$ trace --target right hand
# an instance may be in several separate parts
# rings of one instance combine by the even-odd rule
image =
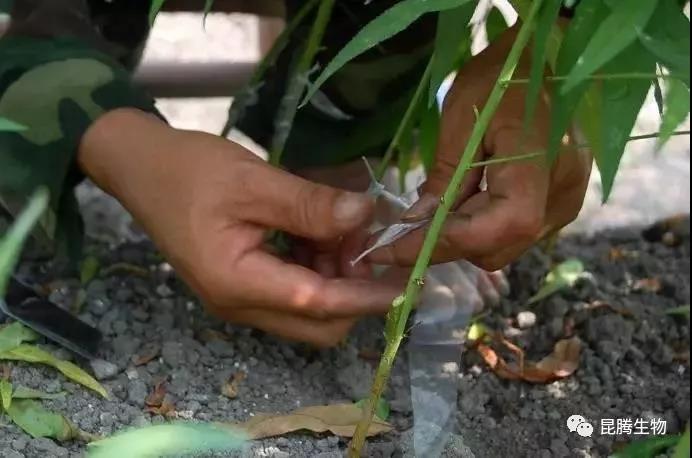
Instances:
[[[348,276],[346,266],[361,246],[347,242],[349,234],[361,232],[372,217],[373,205],[368,196],[339,190],[303,179],[273,167],[238,145],[212,135],[173,129],[151,115],[132,109],[119,109],[102,116],[86,133],[79,151],[79,165],[95,183],[121,201],[148,233],[179,274],[200,296],[210,312],[228,321],[251,326],[286,338],[327,346],[334,345],[342,340],[359,317],[385,313],[400,289],[367,279]],[[311,241],[344,247],[334,261],[336,276],[324,276],[314,270],[280,259],[265,248],[265,238],[269,229],[279,229]]]

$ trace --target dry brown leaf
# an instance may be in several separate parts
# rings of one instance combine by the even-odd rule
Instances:
[[[201,330],[198,334],[198,339],[203,342],[208,343],[214,341],[229,341],[229,336],[223,332],[213,329],[207,328]]]
[[[148,406],[145,408],[145,412],[166,417],[175,418],[177,417],[177,412],[175,411],[175,407],[172,402],[168,400],[164,400],[159,406]]]
[[[146,407],[155,408],[161,407],[164,401],[165,397],[167,393],[165,384],[165,380],[159,382],[155,385],[154,390],[149,394],[145,400]]]
[[[601,308],[606,308],[622,316],[629,317],[633,316],[632,312],[626,308],[614,305],[608,302],[597,300],[593,301],[586,306],[586,310],[595,310]]]
[[[1,366],[0,364],[0,379],[7,380],[9,380],[11,375],[12,370],[10,365],[6,364],[2,364]]]
[[[521,380],[532,383],[547,383],[567,377],[576,371],[578,367],[581,348],[581,341],[576,337],[557,341],[552,353],[536,363],[532,362],[525,362],[523,358],[523,351],[505,339],[500,340],[502,344],[516,354],[519,349],[519,364],[506,362],[492,347],[485,344],[478,344],[477,350],[486,363],[499,377],[511,380]]]
[[[158,344],[154,344],[147,347],[140,353],[132,357],[132,363],[136,366],[141,366],[146,364],[150,362],[159,356],[160,351],[160,347]]]
[[[660,292],[662,288],[662,284],[659,278],[646,278],[640,279],[635,281],[633,285],[633,291],[640,291],[652,293],[656,293]]]
[[[223,385],[221,389],[223,395],[231,399],[234,399],[238,397],[240,383],[246,378],[246,372],[240,371],[231,375],[227,381]]]
[[[362,415],[362,409],[354,404],[334,404],[336,405],[306,407],[285,415],[259,414],[244,423],[234,425],[246,433],[250,439],[258,439],[282,435],[303,430],[319,433],[330,432],[337,436],[349,438],[353,436],[356,427]],[[389,432],[393,429],[391,425],[375,417],[367,433],[369,437]]]

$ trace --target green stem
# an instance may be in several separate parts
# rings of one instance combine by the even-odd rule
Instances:
[[[412,98],[392,140],[387,149],[380,164],[377,169],[375,175],[378,180],[382,179],[393,156],[400,143],[403,136],[406,131],[410,126],[417,109],[430,80],[432,70],[433,58],[431,57],[417,88]]]
[[[644,79],[648,80],[656,78],[669,79],[678,79],[686,75],[671,75],[663,74],[641,73],[618,73],[616,74],[598,74],[589,76],[586,80],[605,80],[628,79]],[[531,81],[528,77],[523,79],[509,79],[505,80],[500,83],[506,85],[513,84],[527,84]],[[558,82],[567,80],[569,76],[565,75],[566,76],[547,76],[542,79],[546,82]]]
[[[332,14],[335,0],[321,0],[315,19],[303,51],[289,81],[287,90],[281,101],[275,122],[275,131],[269,158],[270,163],[275,166],[280,166],[281,158],[291,131],[302,96],[308,83],[308,74],[320,49],[323,37]]]
[[[519,31],[499,76],[498,80],[489,96],[462,154],[461,159],[436,211],[429,228],[406,287],[402,304],[391,309],[391,322],[396,324],[396,334],[389,338],[372,387],[370,396],[363,410],[363,416],[356,429],[349,451],[349,458],[359,458],[374,414],[375,407],[382,393],[406,328],[406,324],[411,311],[418,298],[432,254],[448,214],[460,191],[461,184],[472,160],[505,93],[508,86],[500,82],[511,79],[523,52],[531,36],[537,14],[543,2],[536,0],[531,3],[531,9]]]
[[[222,136],[226,137],[241,117],[248,106],[250,106],[257,97],[257,91],[268,70],[274,66],[280,55],[286,47],[292,34],[302,22],[305,17],[313,10],[320,0],[308,0],[301,8],[286,26],[274,43],[271,49],[259,64],[251,79],[241,92],[235,95],[229,111],[227,120],[222,131]]]

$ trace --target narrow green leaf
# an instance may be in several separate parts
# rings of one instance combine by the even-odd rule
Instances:
[[[428,101],[428,106],[435,105],[437,95],[441,85],[450,73],[455,70],[461,56],[470,52],[471,38],[468,25],[476,7],[475,2],[467,2],[464,5],[438,13],[438,20],[434,52],[432,64],[430,87]]]
[[[206,27],[206,21],[208,16],[212,9],[214,4],[214,0],[205,0],[205,2],[203,14],[203,26]]]
[[[485,23],[486,33],[487,38],[489,43],[493,42],[508,29],[508,25],[504,16],[498,8],[493,7],[490,11],[487,18]]]
[[[0,405],[6,412],[10,409],[12,402],[12,385],[8,381],[4,379],[0,379]]]
[[[149,23],[152,27],[158,14],[162,8],[166,0],[151,0],[151,5],[149,15]]]
[[[601,22],[605,18],[609,11],[602,0],[594,0],[586,2],[582,2],[577,6],[574,17],[570,22],[559,50],[555,66],[555,74],[564,75],[573,67],[587,45],[589,39],[595,32]],[[590,87],[597,87],[585,81],[566,94],[562,91],[564,81],[554,85],[552,97],[553,107],[552,112],[548,146],[548,157],[552,162],[559,152],[562,138],[567,131],[578,108],[588,106],[580,103],[583,98],[589,97],[586,103],[595,112],[600,112],[598,105],[599,98],[595,96]],[[601,136],[599,131],[595,136],[591,135],[588,140],[597,154],[601,147],[593,141],[600,141]],[[593,122],[591,117],[577,115],[580,122]]]
[[[346,64],[367,51],[404,30],[423,15],[428,13],[453,9],[466,3],[470,0],[404,0],[399,2],[362,28],[350,42],[335,56],[315,82],[310,87],[302,103],[304,105],[319,89],[329,78]]]
[[[669,79],[667,86],[668,90],[665,99],[665,108],[660,129],[660,135],[656,147],[660,148],[668,141],[679,125],[685,121],[690,112],[690,92],[688,87],[681,81],[677,79]]]
[[[659,0],[658,5],[649,23],[644,31],[639,33],[639,40],[657,59],[659,63],[665,67],[675,76],[682,79],[689,88],[690,82],[690,23],[683,11],[674,1],[666,0]]]
[[[92,281],[98,275],[101,268],[100,260],[94,256],[87,256],[82,262],[80,266],[80,279],[82,286],[86,285]]]
[[[44,392],[30,388],[22,386],[17,386],[11,396],[15,399],[31,399],[50,400],[64,398],[66,394],[65,392],[49,393]]]
[[[675,316],[686,316],[688,319],[690,316],[690,305],[688,304],[689,305],[685,305],[668,309],[664,312],[666,315]]]
[[[58,359],[49,353],[35,346],[23,344],[11,350],[0,352],[0,359],[21,361],[44,364],[55,368],[68,378],[96,392],[105,398],[109,398],[105,388],[86,372],[74,364],[70,362]]]
[[[620,80],[610,79],[602,81],[602,117],[601,121],[602,143],[602,151],[596,155],[596,160],[601,176],[603,202],[607,200],[611,193],[620,162],[640,110],[646,99],[650,86],[650,81],[645,79],[635,80]],[[635,42],[628,48],[602,68],[605,73],[625,72],[640,73],[654,73],[657,63],[639,42]]]
[[[35,341],[39,336],[35,332],[18,322],[14,322],[4,327],[0,328],[0,353],[15,348],[25,342]]]
[[[546,63],[546,50],[550,33],[559,13],[562,4],[562,0],[546,0],[538,20],[533,42],[533,49],[530,76],[530,81],[527,90],[524,126],[527,132],[531,127],[543,84],[543,79]]]
[[[0,242],[0,297],[4,297],[7,282],[19,259],[20,253],[25,240],[34,226],[48,206],[49,196],[47,189],[39,189],[32,197],[27,208],[18,217],[4,237]]]
[[[562,91],[566,93],[573,89],[592,74],[610,61],[637,40],[640,33],[645,28],[655,9],[658,2],[657,0],[640,0],[636,2],[625,2],[609,1],[608,5],[612,5],[610,14],[600,25],[592,37],[584,51],[576,62],[569,74]]]
[[[209,453],[215,451],[227,451],[243,449],[246,438],[238,431],[212,424],[172,423],[145,427],[124,432],[102,440],[90,443],[85,457],[90,458],[152,457],[175,455]]]
[[[571,288],[575,285],[577,281],[585,276],[585,271],[583,263],[579,259],[573,258],[565,261],[556,266],[547,274],[541,287],[537,293],[533,297],[529,299],[528,304],[533,304],[546,298],[562,290]]]
[[[652,458],[664,452],[677,444],[680,439],[680,436],[674,435],[669,435],[667,436],[656,436],[639,441],[632,442],[620,451],[614,454],[614,458]]]
[[[688,422],[685,432],[679,441],[677,445],[674,453],[673,458],[690,458],[690,426]]]
[[[419,128],[419,151],[420,157],[426,171],[431,170],[436,154],[440,128],[440,112],[436,103],[432,107],[427,107],[422,115],[421,122]]]
[[[79,430],[62,415],[49,411],[33,400],[25,399],[15,399],[12,403],[11,407],[7,409],[7,413],[11,420],[23,430],[34,438],[43,437],[53,438],[63,442],[80,436]]]
[[[0,117],[0,132],[18,132],[22,131],[27,130],[26,126],[21,125],[10,120],[6,118]]]

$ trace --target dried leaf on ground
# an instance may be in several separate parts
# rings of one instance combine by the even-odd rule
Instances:
[[[215,341],[229,341],[229,336],[224,332],[209,328],[205,328],[200,331],[198,335],[198,339],[203,342],[207,343]]]
[[[662,287],[662,283],[660,279],[654,277],[650,278],[645,278],[636,280],[631,288],[635,291],[653,293],[657,293],[661,291]]]
[[[105,398],[109,398],[105,388],[86,372],[74,364],[70,362],[58,359],[49,353],[35,346],[23,344],[11,350],[0,353],[0,359],[20,361],[45,364],[55,368],[68,378],[96,392]]]
[[[523,351],[506,340],[502,339],[501,343],[518,356],[519,363],[509,363],[496,352],[491,346],[484,344],[478,344],[477,350],[486,363],[499,377],[511,380],[521,380],[532,383],[549,383],[569,376],[578,369],[582,342],[576,337],[568,339],[561,340],[556,343],[552,354],[535,363],[525,361]]]
[[[32,330],[17,322],[12,323],[0,328],[0,353],[15,348],[25,342],[35,341],[39,336]]]
[[[133,275],[141,277],[149,277],[149,271],[143,267],[128,263],[122,262],[118,262],[120,263],[115,263],[102,270],[103,277],[108,277],[117,275],[121,274],[126,275]]]
[[[562,290],[572,288],[578,280],[588,275],[585,271],[583,263],[579,259],[573,258],[565,261],[553,268],[546,276],[540,289],[534,296],[530,298],[528,303],[531,304],[538,302]]]
[[[159,356],[161,348],[158,344],[154,344],[144,348],[139,354],[132,356],[132,361],[135,366],[141,366],[147,364],[152,361]]]
[[[240,384],[246,377],[246,372],[240,371],[231,375],[227,381],[223,385],[221,389],[222,394],[230,399],[234,399],[238,397]]]
[[[15,399],[7,411],[8,415],[14,423],[31,436],[35,438],[42,437],[48,437],[61,441],[65,441],[73,439],[90,440],[94,437],[80,430],[62,415],[49,411],[33,400],[25,399]]]
[[[586,305],[585,310],[594,310],[602,308],[606,308],[622,316],[629,317],[633,316],[633,312],[624,307],[613,305],[612,303],[598,300],[590,302]]]
[[[0,382],[0,407],[6,411],[10,408],[12,401],[12,386],[7,380],[1,379]]]
[[[160,407],[164,400],[167,393],[165,381],[159,381],[155,386],[153,391],[146,397],[145,402],[146,406],[151,407]]]
[[[241,432],[231,430],[226,427],[213,424],[199,424],[180,422],[150,426],[126,431],[105,439],[90,443],[87,450],[86,457],[91,458],[153,457],[189,454],[201,454],[219,451],[241,450],[246,440]]]
[[[247,433],[250,439],[258,439],[277,436],[299,431],[309,431],[317,433],[330,432],[337,436],[351,438],[362,415],[362,409],[353,404],[336,404],[334,405],[309,407],[299,409],[291,413],[283,415],[259,414],[244,423],[234,425]],[[368,437],[386,433],[392,430],[391,425],[375,417],[368,431]]]

